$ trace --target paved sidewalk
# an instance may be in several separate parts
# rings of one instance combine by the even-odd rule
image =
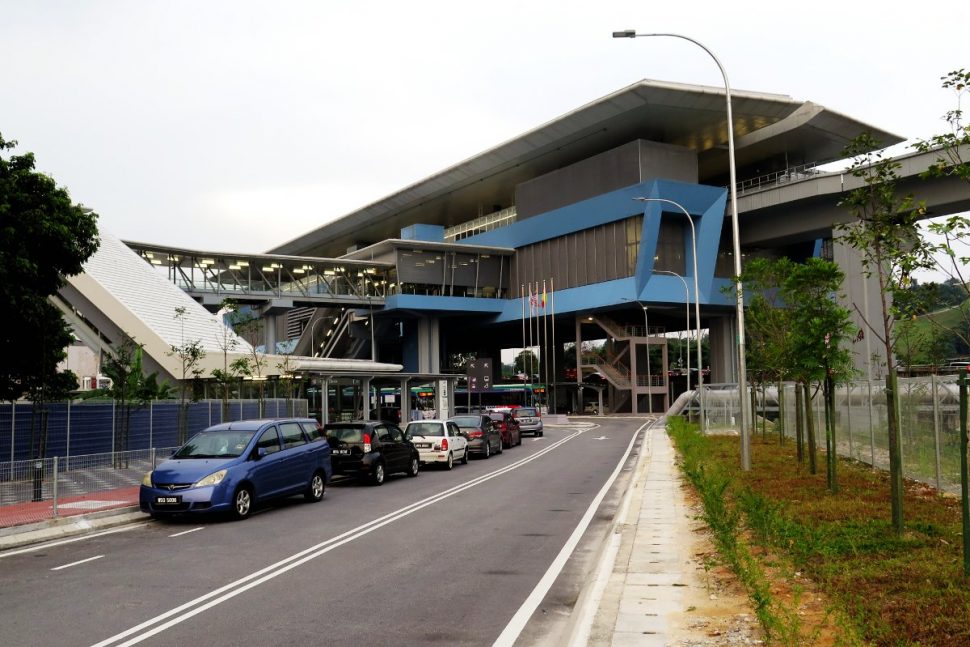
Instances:
[[[616,518],[613,535],[608,539],[591,585],[576,610],[577,617],[569,645],[657,647],[675,645],[759,645],[754,618],[746,597],[740,592],[713,591],[698,558],[705,538],[703,526],[687,503],[681,473],[675,462],[676,454],[662,418],[646,431],[632,482]]]

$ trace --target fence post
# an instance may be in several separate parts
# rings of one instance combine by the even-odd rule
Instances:
[[[942,491],[941,457],[940,412],[938,398],[938,383],[936,375],[931,375],[931,387],[933,407],[934,442],[936,487],[938,491]]]
[[[148,441],[149,447],[153,447],[153,412],[154,400],[149,403],[149,437]]]
[[[16,401],[12,402],[11,421],[11,439],[10,460],[12,464],[14,462],[15,454],[15,438],[16,416]]]
[[[867,379],[868,397],[869,428],[871,457],[871,467],[876,468],[875,453],[875,444],[874,437],[875,439],[872,417],[873,406],[872,403],[872,381]]]
[[[59,463],[57,455],[53,459],[53,471],[52,494],[53,503],[52,504],[53,517],[58,517],[58,467]]]
[[[968,396],[966,376],[966,372],[961,372],[959,379],[960,418],[959,422],[961,445],[961,496],[964,576],[970,575],[970,484],[968,484],[968,431],[967,426],[968,404]]]
[[[848,439],[849,453],[849,458],[855,458],[853,449],[851,415],[851,383],[848,381],[845,385],[846,395],[846,421],[845,425],[846,433]]]
[[[112,429],[111,448],[110,450],[113,456],[115,451],[115,447],[116,419],[116,401],[112,398]],[[114,461],[114,457],[112,457],[112,464]]]

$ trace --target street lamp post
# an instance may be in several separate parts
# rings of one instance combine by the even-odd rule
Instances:
[[[703,369],[700,330],[699,295],[696,237],[696,232],[692,217],[683,205],[675,201],[663,198],[657,198],[635,197],[634,200],[642,202],[658,202],[672,205],[680,209],[686,217],[691,229],[691,234],[695,311],[695,322],[697,333],[696,345],[697,351],[698,376],[697,383],[700,405],[701,430],[705,429],[706,422],[705,413],[705,397],[703,389]]]
[[[687,377],[686,390],[690,391],[690,350],[689,345],[690,323],[690,295],[689,288],[686,281],[683,276],[675,272],[666,270],[655,270],[655,273],[665,274],[675,276],[681,281],[685,290],[686,326],[686,330],[688,337],[686,358],[687,356]],[[700,333],[698,327],[697,335],[699,340]]]
[[[728,143],[729,155],[729,192],[731,200],[733,252],[736,287],[737,341],[738,353],[738,381],[740,417],[741,458],[743,470],[750,470],[750,441],[747,424],[748,414],[746,394],[747,390],[744,322],[741,256],[736,190],[737,185],[733,127],[733,117],[730,85],[724,67],[712,51],[698,41],[684,35],[671,33],[651,33],[639,34],[634,30],[613,32],[613,38],[664,37],[673,37],[688,41],[698,46],[711,56],[721,72],[725,88]],[[699,365],[699,376],[703,366]],[[698,349],[701,342],[698,338]]]

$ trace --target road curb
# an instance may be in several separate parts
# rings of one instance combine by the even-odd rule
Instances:
[[[52,540],[72,537],[149,519],[147,515],[136,505],[82,515],[59,518],[37,523],[0,529],[0,553],[9,550]]]
[[[645,427],[630,483],[615,514],[608,531],[604,536],[600,546],[595,568],[590,574],[589,581],[580,592],[564,634],[568,647],[583,647],[589,643],[594,625],[615,567],[617,557],[622,547],[625,529],[631,526],[636,527],[638,519],[628,522],[631,507],[630,502],[643,487],[645,483],[644,475],[652,450],[650,436],[655,426],[665,424],[664,418],[660,418]]]

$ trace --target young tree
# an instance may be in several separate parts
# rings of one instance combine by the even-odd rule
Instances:
[[[808,258],[804,264],[795,265],[783,284],[783,295],[787,303],[792,304],[789,324],[791,329],[791,358],[806,384],[812,381],[821,382],[825,414],[827,482],[832,493],[838,490],[836,475],[837,453],[834,419],[834,396],[836,384],[847,381],[854,373],[850,351],[842,345],[852,337],[853,328],[849,310],[839,305],[835,298],[844,280],[844,273],[832,262],[817,258]],[[814,456],[810,455],[810,463],[814,464]]]
[[[262,321],[250,311],[244,312],[237,310],[231,317],[232,328],[249,344],[249,355],[244,369],[240,366],[240,373],[254,379],[257,383],[259,410],[260,418],[264,413],[265,383],[262,373],[262,369],[266,364],[265,353],[258,350],[265,347],[260,344],[264,330]]]
[[[6,141],[0,133],[0,278],[0,309],[4,314],[4,324],[0,330],[0,399],[15,400],[27,394],[60,398],[67,384],[68,379],[56,377],[56,366],[64,356],[64,349],[72,339],[70,331],[61,314],[48,300],[63,284],[65,277],[81,273],[83,264],[98,248],[96,214],[72,203],[66,189],[58,188],[52,178],[34,170],[35,162],[33,154],[3,156],[18,144],[14,141]],[[76,380],[69,388],[77,388]]]
[[[115,421],[115,442],[112,451],[116,453],[128,452],[132,411],[147,405],[151,400],[168,398],[171,394],[170,385],[158,382],[157,372],[145,375],[142,360],[142,346],[129,336],[124,334],[120,344],[114,346],[114,353],[108,356],[102,365],[102,372],[111,379],[111,387],[97,390],[91,395],[102,395],[113,398],[116,402]]]
[[[838,228],[843,234],[843,240],[860,253],[866,278],[876,276],[879,288],[879,320],[874,322],[865,320],[865,324],[882,345],[888,365],[886,376],[887,419],[892,507],[892,524],[897,533],[903,533],[903,486],[901,440],[897,404],[897,372],[893,361],[896,339],[892,329],[900,313],[895,305],[894,296],[907,288],[915,271],[931,265],[928,246],[921,239],[918,227],[919,211],[911,195],[900,196],[897,191],[899,163],[883,157],[878,150],[880,144],[867,132],[852,140],[843,153],[854,160],[848,172],[863,182],[862,186],[849,192],[840,204],[848,209],[854,221]]]
[[[249,357],[239,357],[230,362],[229,354],[235,351],[239,345],[238,339],[230,327],[220,322],[218,332],[219,338],[217,344],[222,352],[224,361],[222,369],[212,369],[211,374],[220,387],[222,402],[222,421],[228,421],[230,416],[229,403],[231,388],[242,376],[250,374]],[[219,312],[232,319],[238,311],[238,304],[233,299],[225,299]]]
[[[755,258],[745,264],[742,280],[751,294],[746,308],[747,360],[749,371],[755,382],[763,385],[773,383],[778,387],[779,410],[783,410],[783,381],[792,377],[792,346],[790,338],[792,334],[792,309],[786,306],[782,289],[786,281],[792,273],[795,265],[790,259],[782,257],[777,259]],[[778,438],[781,443],[784,437],[783,415],[778,418]],[[733,293],[733,284],[724,290]],[[763,410],[763,419],[767,417]]]
[[[181,366],[181,378],[179,384],[179,393],[178,436],[177,441],[180,446],[187,440],[187,419],[189,394],[194,392],[190,379],[198,379],[202,374],[202,369],[198,366],[206,354],[200,339],[186,341],[184,327],[187,310],[184,306],[175,307],[175,318],[180,322],[180,345],[172,345],[170,354],[179,358]]]

